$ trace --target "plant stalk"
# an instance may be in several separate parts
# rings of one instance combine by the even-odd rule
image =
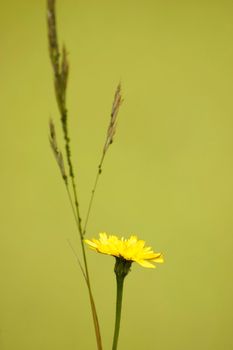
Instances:
[[[113,341],[112,350],[117,350],[118,339],[119,337],[120,324],[121,318],[122,300],[123,294],[124,276],[118,276],[116,275],[117,288],[116,305],[115,324],[115,328]]]
[[[76,222],[79,233],[84,263],[84,267],[85,275],[84,275],[88,290],[96,336],[98,350],[102,350],[102,347],[100,331],[97,314],[92,292],[85,249],[83,238],[83,232],[80,213],[75,177],[71,156],[70,139],[68,131],[66,100],[67,81],[69,70],[69,66],[67,58],[67,52],[64,46],[61,54],[60,52],[58,42],[56,22],[55,4],[56,0],[47,0],[47,20],[48,28],[49,52],[54,74],[54,84],[56,97],[61,120],[62,127],[65,146],[66,157],[68,165],[74,201],[74,206],[71,195],[69,190],[67,177],[63,175],[67,191]],[[61,170],[61,165],[59,162],[60,168]]]

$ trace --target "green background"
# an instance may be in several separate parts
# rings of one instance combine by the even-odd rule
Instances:
[[[114,92],[117,84],[121,79],[125,101],[120,112],[116,139],[107,156],[94,205],[87,236],[91,238],[104,231],[126,236],[134,232],[156,250],[164,253],[166,262],[155,270],[143,268],[134,264],[131,272],[126,281],[119,349],[176,350],[231,350],[233,346],[232,324],[233,318],[232,246],[233,210],[232,196],[233,162],[233,3],[229,1],[99,0],[59,0],[57,6],[60,43],[66,42],[71,68],[68,89],[68,103],[74,164],[78,177],[78,187],[82,216],[84,216],[106,133]],[[80,255],[78,236],[63,184],[48,142],[48,120],[52,115],[58,127],[59,118],[54,96],[52,73],[47,50],[45,1],[27,0],[0,0],[0,103],[1,107],[0,148],[1,152],[0,191],[1,195],[0,248],[0,350],[60,350],[95,349],[95,340],[87,294],[83,278],[67,242],[68,237]],[[88,255],[105,350],[111,348],[114,320],[115,284],[113,271],[114,259],[88,251]],[[59,132],[60,146],[63,141]]]

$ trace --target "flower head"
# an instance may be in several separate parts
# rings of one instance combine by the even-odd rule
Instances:
[[[105,233],[99,233],[99,239],[85,240],[85,241],[90,247],[92,249],[100,253],[114,256],[121,259],[133,262],[136,262],[144,267],[151,268],[155,268],[155,265],[152,263],[163,263],[163,257],[161,253],[155,253],[151,247],[145,247],[145,241],[141,240],[135,235],[131,235],[129,239],[126,239],[122,237],[120,239],[114,235],[109,235],[109,236]]]

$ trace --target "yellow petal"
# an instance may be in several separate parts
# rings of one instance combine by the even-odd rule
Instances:
[[[85,238],[85,243],[86,243],[92,247],[95,248],[97,248],[97,244],[90,240],[86,239]]]
[[[138,263],[142,266],[148,268],[155,268],[155,265],[152,263],[163,263],[164,259],[161,253],[155,253],[151,247],[145,247],[145,241],[141,240],[140,241],[136,235],[131,235],[129,239],[123,237],[119,238],[114,235],[108,235],[104,232],[99,233],[99,239],[94,239],[90,240],[86,239],[85,241],[90,247],[92,249],[100,253],[110,255],[117,257],[121,257],[126,260],[133,261]]]
[[[160,254],[160,256],[158,258],[152,259],[153,262],[162,263],[164,262],[164,259],[162,254]]]
[[[146,260],[137,260],[137,263],[144,267],[149,268],[155,268],[156,266],[148,261]]]

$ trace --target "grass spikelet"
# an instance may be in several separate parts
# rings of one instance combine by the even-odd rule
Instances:
[[[56,135],[55,126],[51,118],[50,121],[49,125],[50,129],[50,135],[49,139],[50,143],[52,149],[56,160],[61,173],[62,177],[65,182],[66,185],[68,185],[68,178],[66,174],[63,158],[62,152],[59,149],[57,143]]]
[[[107,135],[105,143],[103,150],[103,157],[104,157],[109,147],[113,142],[113,138],[115,134],[116,130],[117,122],[117,118],[120,106],[122,104],[123,100],[121,94],[121,84],[119,83],[116,90],[113,103],[112,106],[110,121],[107,132]],[[101,166],[99,168],[101,171]],[[101,162],[100,165],[102,165]]]
[[[123,100],[121,94],[121,84],[119,83],[118,85],[115,93],[111,112],[109,125],[107,130],[107,134],[102,153],[95,180],[94,185],[91,192],[90,200],[88,206],[85,222],[83,232],[83,236],[85,235],[91,211],[96,190],[98,184],[99,178],[102,172],[103,168],[103,164],[105,157],[107,151],[109,147],[113,142],[113,138],[116,132],[117,122],[117,118],[120,106],[122,104]]]

